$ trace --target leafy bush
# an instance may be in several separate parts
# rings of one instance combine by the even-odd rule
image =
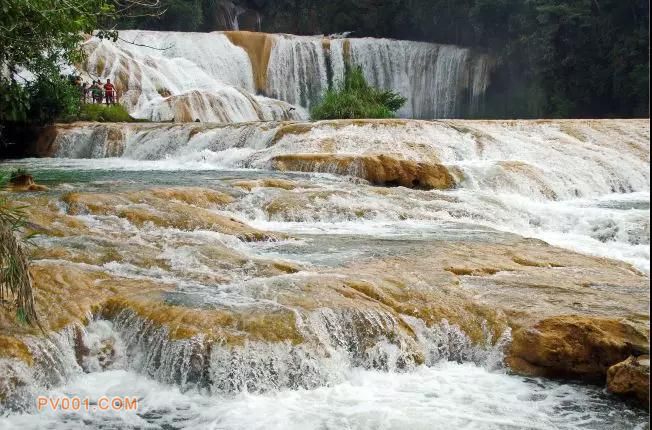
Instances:
[[[81,106],[80,113],[76,119],[84,121],[111,122],[134,122],[138,121],[130,116],[126,109],[122,105],[116,104],[109,105],[99,104],[85,104]]]
[[[360,67],[346,69],[344,82],[340,83],[334,88],[328,90],[320,103],[311,110],[311,116],[313,120],[332,119],[353,119],[376,118],[394,118],[396,113],[407,100],[399,94],[389,90],[383,90],[372,87],[368,84]]]
[[[79,114],[80,106],[80,90],[72,84],[69,78],[55,74],[40,76],[34,81],[27,84],[27,91],[29,95],[29,105],[27,121],[33,123],[41,124],[48,123],[58,120],[65,120],[73,118]]]

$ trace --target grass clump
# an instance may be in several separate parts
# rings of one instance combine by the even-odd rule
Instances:
[[[406,103],[406,98],[395,92],[376,88],[368,84],[360,67],[347,68],[344,81],[327,91],[320,103],[311,110],[312,120],[339,119],[372,119],[395,118],[395,113]]]
[[[78,118],[78,119],[82,121],[109,122],[138,122],[140,121],[130,116],[126,109],[122,105],[116,104],[105,105],[103,104],[82,104]]]

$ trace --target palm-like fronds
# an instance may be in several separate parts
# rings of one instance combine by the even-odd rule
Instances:
[[[12,206],[6,197],[0,197],[0,303],[13,299],[17,306],[17,317],[25,322],[38,324],[32,289],[32,280],[29,270],[29,259],[22,242],[16,235],[17,230],[24,226],[26,217],[23,206]],[[0,183],[4,182],[0,177]]]

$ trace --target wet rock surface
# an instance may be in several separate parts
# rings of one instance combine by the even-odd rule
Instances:
[[[32,272],[35,282],[37,307],[42,310],[44,326],[55,332],[76,324],[86,324],[90,315],[101,315],[110,322],[126,312],[163,329],[171,342],[200,337],[209,345],[215,342],[233,347],[253,341],[311,345],[315,333],[299,326],[299,321],[328,309],[350,322],[345,331],[357,339],[346,348],[359,348],[359,359],[382,338],[392,339],[405,350],[405,359],[419,364],[428,358],[410,317],[434,328],[443,321],[461,329],[473,344],[496,343],[508,329],[512,331],[512,344],[507,350],[507,363],[513,371],[530,375],[570,378],[602,383],[610,367],[632,355],[645,354],[649,337],[645,304],[649,298],[646,276],[624,263],[577,254],[534,240],[494,233],[481,240],[434,240],[419,243],[419,247],[396,248],[393,255],[363,258],[331,267],[307,267],[288,261],[250,257],[233,245],[251,240],[288,240],[285,234],[262,232],[218,213],[260,187],[281,192],[294,192],[292,181],[269,181],[234,183],[231,193],[198,187],[153,188],[110,193],[63,193],[48,203],[36,195],[30,207],[31,222],[53,236],[32,252],[36,258]],[[83,350],[78,361],[90,369],[109,366],[115,354],[112,339],[95,341],[92,364],[87,363],[91,350]],[[3,348],[5,356],[29,362],[31,355],[19,344],[21,336],[30,334],[30,330],[14,328],[10,316],[4,319],[4,329],[13,335],[3,339],[16,347]],[[165,257],[170,247],[193,256],[182,265]],[[221,290],[235,295],[232,305],[210,298]],[[234,240],[205,241],[203,230]],[[79,234],[84,235],[83,246],[72,245]],[[369,326],[371,314],[380,319]]]
[[[649,411],[649,397],[650,359],[650,355],[641,355],[637,356],[631,356],[625,360],[614,365],[609,368],[607,374],[607,388],[614,393],[633,397],[638,401],[641,406],[646,407]]]

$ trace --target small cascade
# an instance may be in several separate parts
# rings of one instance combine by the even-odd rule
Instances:
[[[579,198],[589,198],[607,194],[644,191],[648,188],[649,132],[639,127],[642,122],[617,120],[594,123],[579,120],[575,123],[561,121],[557,123],[460,121],[456,122],[359,122],[337,121],[308,124],[255,123],[227,125],[180,124],[84,125],[59,129],[53,141],[48,144],[49,155],[70,158],[121,157],[134,160],[164,160],[184,163],[199,162],[206,167],[226,167],[268,168],[281,163],[290,170],[322,172],[368,178],[383,165],[423,163],[433,169],[441,165],[454,176],[458,188],[485,192],[517,195],[540,201],[561,201]],[[625,146],[615,137],[624,132],[632,133]],[[373,168],[374,172],[363,169],[363,161]],[[572,168],[563,167],[572,159]],[[622,164],[630,166],[627,170],[621,169]],[[387,154],[379,158],[373,154]]]
[[[21,410],[31,408],[37,395],[52,387],[60,386],[82,372],[83,348],[83,342],[87,335],[86,328],[76,325],[71,325],[56,333],[50,333],[48,337],[34,336],[27,337],[24,342],[32,357],[32,364],[28,366],[22,362],[0,359],[0,392],[3,398],[3,404],[9,409]],[[94,330],[91,325],[90,330]]]
[[[363,310],[337,310],[324,308],[296,318],[305,336],[305,343],[246,341],[242,344],[231,345],[224,339],[210,339],[203,334],[186,339],[172,339],[167,328],[140,317],[131,310],[123,310],[111,320],[92,319],[87,327],[69,327],[47,339],[33,338],[27,344],[35,363],[30,367],[14,361],[0,359],[0,371],[4,382],[13,382],[12,386],[0,387],[7,398],[2,404],[7,408],[20,410],[31,404],[39,391],[62,385],[81,374],[126,369],[137,372],[162,383],[179,387],[184,391],[192,389],[215,394],[260,393],[288,389],[311,389],[340,382],[351,368],[378,369],[388,372],[413,371],[425,356],[427,365],[432,366],[442,361],[474,361],[482,366],[489,361],[477,357],[495,356],[494,366],[502,366],[502,352],[509,339],[508,334],[493,345],[489,336],[486,343],[475,347],[460,329],[443,321],[441,325],[429,328],[421,321],[407,316],[401,317],[415,328],[416,339],[406,335],[400,327],[403,323],[386,313]]]
[[[238,19],[240,15],[244,12],[244,8],[230,0],[222,0],[217,3],[216,12],[215,10],[216,23],[220,29],[235,31],[240,30]]]
[[[282,35],[276,37],[270,56],[267,74],[267,81],[266,94],[271,97],[286,101],[292,104],[308,108],[319,100],[329,86],[327,70],[327,59],[322,38],[311,37],[286,36]]]

